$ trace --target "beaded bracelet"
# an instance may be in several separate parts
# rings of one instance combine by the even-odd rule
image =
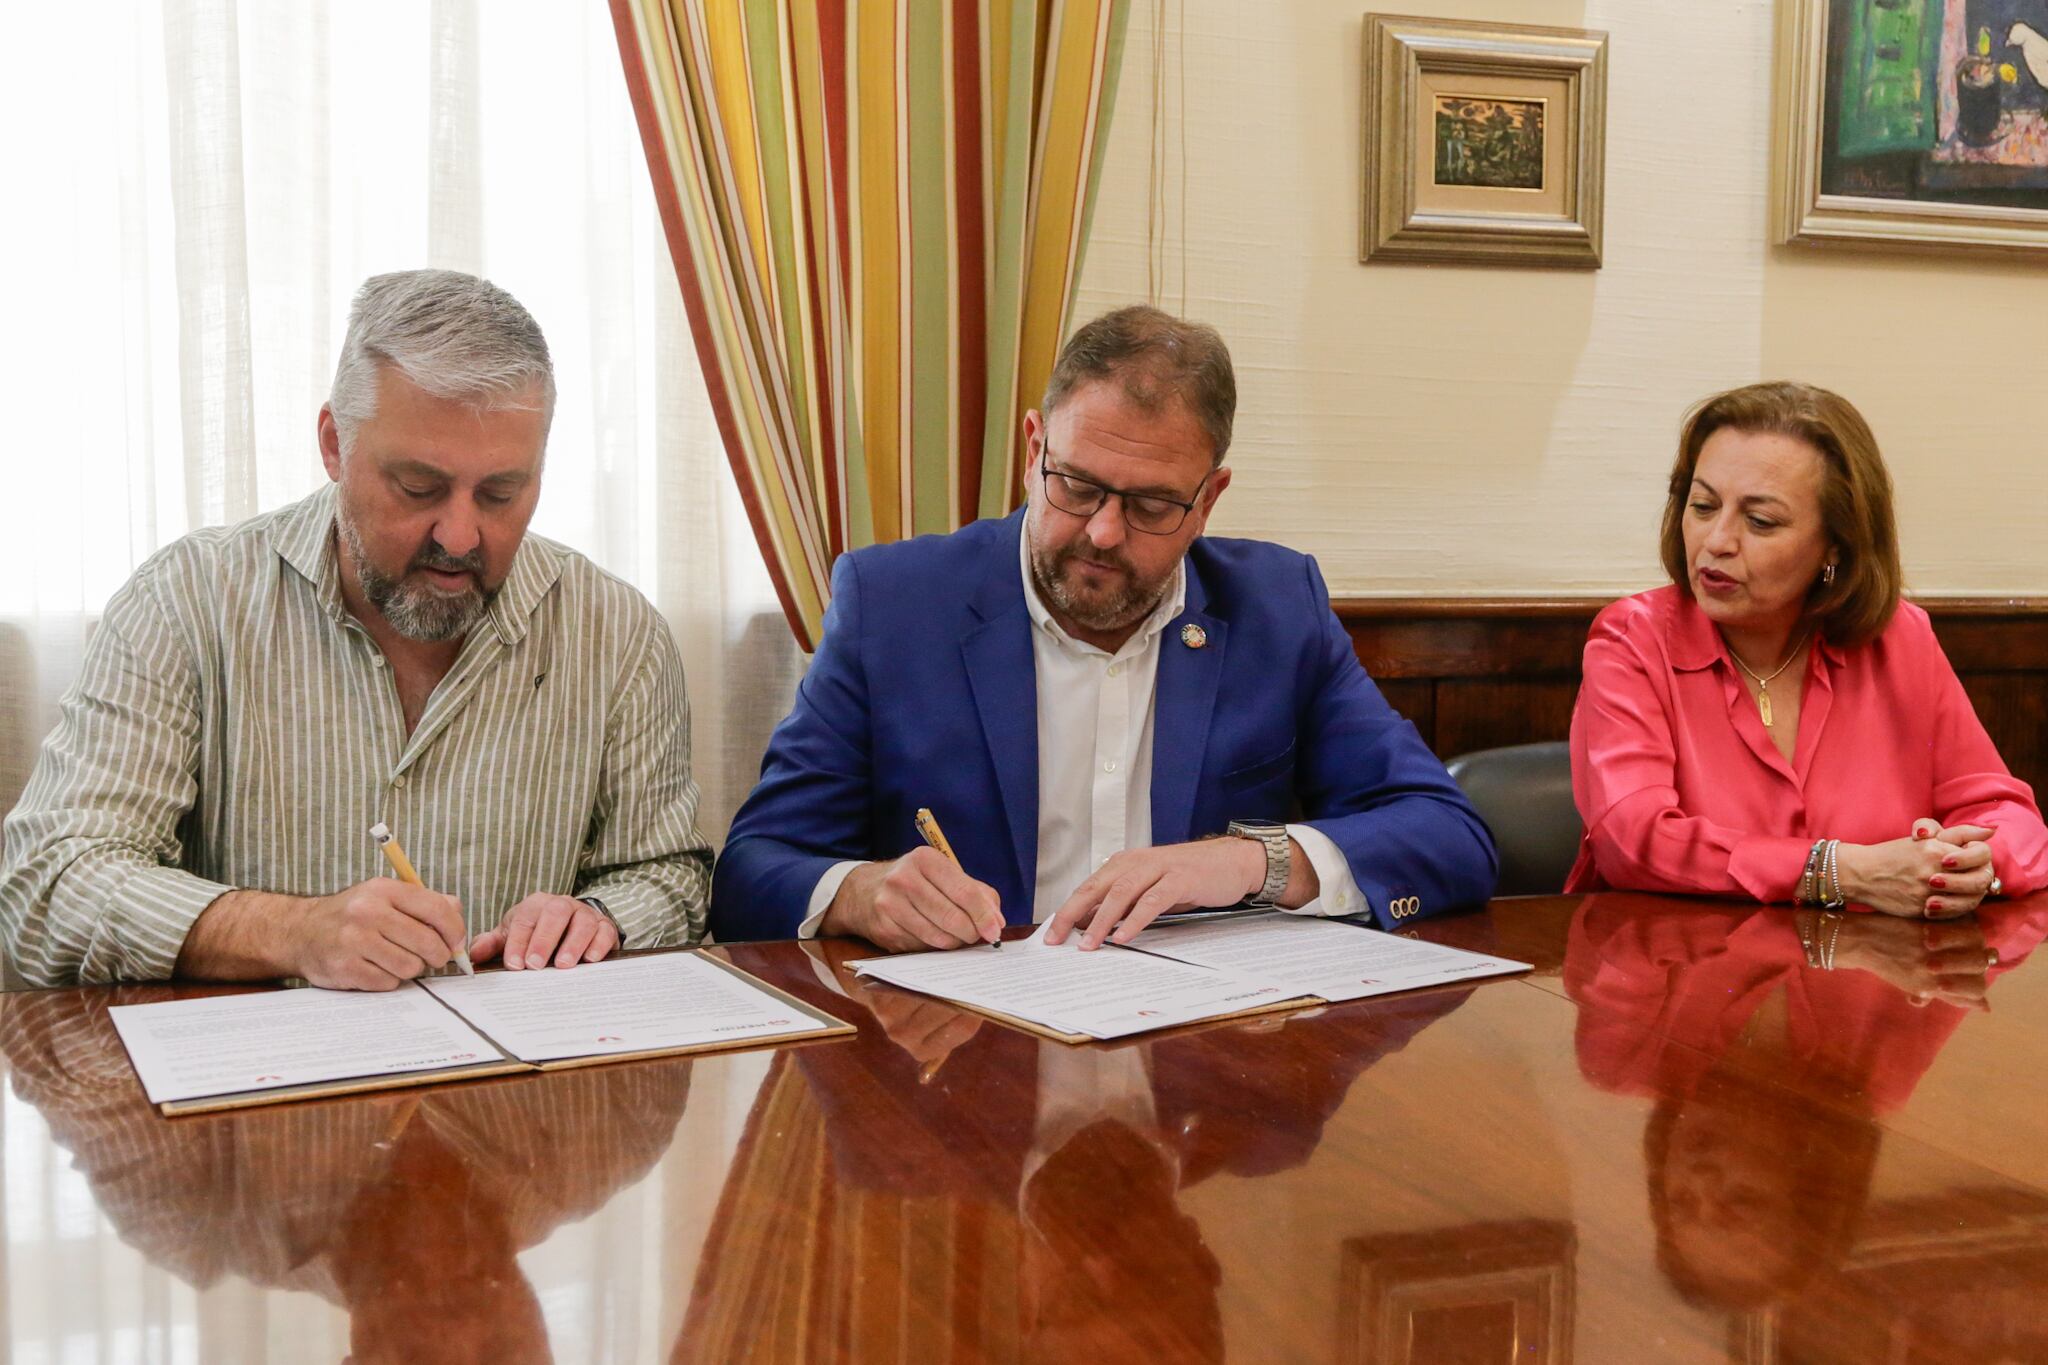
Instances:
[[[1815,905],[1819,899],[1819,874],[1825,847],[1826,840],[1816,840],[1812,847],[1797,885],[1795,900],[1798,905]]]

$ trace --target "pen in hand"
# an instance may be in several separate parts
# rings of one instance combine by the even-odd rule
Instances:
[[[404,851],[387,825],[381,821],[370,828],[369,834],[378,845],[400,881],[415,886],[424,885]],[[474,969],[467,948],[466,935],[465,942],[457,951],[457,962],[464,974],[474,976]]]
[[[926,808],[919,808],[914,815],[914,825],[924,841],[958,867],[961,863],[930,810]],[[998,950],[1003,946],[999,935],[989,946]]]

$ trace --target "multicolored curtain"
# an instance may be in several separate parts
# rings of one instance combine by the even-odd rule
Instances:
[[[1128,0],[611,0],[621,53],[700,359],[736,479],[792,627],[806,650],[817,640],[834,557],[848,548],[936,531],[1012,510],[1020,496],[1020,420],[1040,394],[1066,327],[1119,67]]]

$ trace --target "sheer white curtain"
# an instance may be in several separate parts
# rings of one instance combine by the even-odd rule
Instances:
[[[238,520],[301,496],[322,481],[313,433],[354,286],[376,271],[430,264],[485,273],[524,301],[548,332],[561,396],[535,530],[569,543],[647,592],[674,624],[689,671],[706,823],[717,836],[746,789],[800,667],[731,487],[659,229],[605,6],[537,0],[293,0],[168,0],[124,6],[20,5],[0,46],[0,176],[13,207],[0,228],[8,280],[0,363],[8,420],[0,461],[0,811],[13,802],[100,606],[144,556],[193,527]]]
[[[0,181],[6,188],[0,365],[0,812],[13,803],[102,604],[144,557],[191,528],[241,519],[300,497],[323,480],[313,436],[352,290],[369,273],[428,264],[481,272],[514,292],[540,319],[556,358],[560,399],[535,529],[574,546],[647,592],[675,627],[688,670],[706,832],[720,838],[802,667],[731,487],[653,206],[607,10],[595,0],[140,0],[124,5],[13,5],[0,55]],[[7,1231],[0,1310],[15,1359],[256,1360],[278,1349],[265,1288],[234,1278],[195,1293],[130,1251],[61,1161],[21,1168],[38,1116],[11,1097],[0,1109]],[[575,1285],[593,1263],[632,1262],[648,1233],[613,1203],[566,1246],[535,1254]],[[281,1349],[336,1358],[346,1347],[346,1319],[337,1313],[324,1336]],[[633,1197],[657,1197],[669,1159],[715,1164],[717,1152],[672,1152]],[[620,1285],[629,1298],[644,1284],[674,1290],[653,1273]],[[580,1358],[573,1332],[556,1334],[563,1360]]]

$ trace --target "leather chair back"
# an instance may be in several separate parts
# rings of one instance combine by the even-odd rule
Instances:
[[[1454,758],[1446,766],[1493,833],[1500,856],[1499,896],[1560,894],[1584,832],[1572,796],[1568,744],[1558,741],[1478,750]]]

